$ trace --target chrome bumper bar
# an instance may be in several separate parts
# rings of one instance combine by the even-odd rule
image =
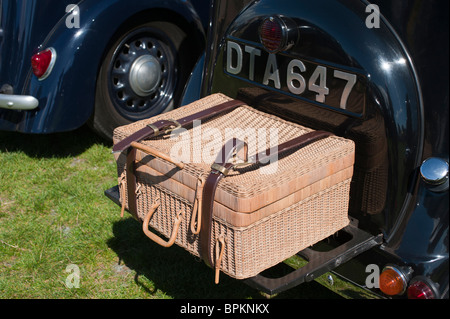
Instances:
[[[0,94],[0,108],[16,110],[30,110],[34,109],[39,105],[39,101],[34,97],[32,96],[22,95],[18,95]]]

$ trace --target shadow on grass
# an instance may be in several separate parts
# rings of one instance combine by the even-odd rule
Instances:
[[[95,134],[90,128],[85,125],[78,129],[70,132],[46,134],[27,134],[15,132],[6,132],[0,131],[0,152],[16,152],[21,151],[31,157],[40,158],[55,157],[60,158],[76,156],[82,153],[95,144],[102,144],[108,147],[112,147],[112,143],[109,142]]]
[[[135,283],[143,288],[151,295],[158,290],[165,292],[168,296],[177,299],[263,299],[268,297],[240,281],[221,273],[219,285],[214,284],[214,270],[208,267],[197,257],[175,245],[169,248],[161,247],[146,237],[143,233],[140,223],[132,218],[125,218],[113,224],[113,231],[114,237],[108,241],[108,246],[118,255],[120,263],[125,265],[136,272]],[[340,299],[341,297],[318,283],[314,281],[304,284],[270,298],[274,299]],[[270,271],[274,277],[284,275],[288,267],[276,267]]]
[[[219,285],[214,284],[214,271],[205,265],[201,260],[175,245],[170,248],[164,248],[154,243],[143,234],[140,224],[132,218],[125,218],[113,224],[113,231],[114,237],[108,240],[107,244],[117,254],[120,263],[125,265],[136,272],[135,283],[147,292],[150,298],[159,291],[175,299],[262,299],[267,297],[240,281],[221,273]],[[39,158],[61,158],[77,156],[95,144],[102,144],[109,148],[112,144],[99,137],[85,125],[79,129],[71,132],[42,135],[25,134],[13,132],[0,132],[0,152],[23,152],[30,157]],[[303,284],[290,290],[272,297],[282,299],[330,299],[339,298],[339,296],[315,282]],[[284,274],[285,269],[275,269],[274,277],[279,273]]]

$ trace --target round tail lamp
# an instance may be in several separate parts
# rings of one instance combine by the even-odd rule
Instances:
[[[412,279],[410,284],[407,290],[408,299],[436,299],[438,295],[438,291],[435,284],[431,280],[423,276],[419,276]]]
[[[261,43],[264,47],[269,53],[275,53],[287,50],[293,46],[298,41],[299,37],[298,27],[294,21],[286,17],[278,16],[271,16],[264,19],[260,25],[259,34],[260,39]]]
[[[403,294],[406,290],[408,282],[407,275],[403,271],[396,267],[392,266],[386,266],[380,275],[379,282],[379,286],[381,291],[385,294],[391,296],[399,295]]]

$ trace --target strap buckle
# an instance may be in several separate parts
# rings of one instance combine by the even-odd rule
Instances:
[[[175,124],[175,125],[172,126],[174,127],[167,128],[164,132],[164,134],[168,134],[177,129],[181,128],[183,126],[176,120],[172,119],[168,119],[168,121],[169,121]]]
[[[160,130],[156,125],[152,124],[148,124],[147,126],[154,130],[153,135],[155,137],[156,137],[162,134],[168,134],[177,129],[181,128],[182,126],[177,120],[171,119],[166,120],[168,121],[174,123],[169,125],[172,127],[167,128],[164,130]]]
[[[152,130],[153,128],[153,136],[155,136],[155,137],[159,135],[160,133],[159,128],[152,124],[148,124],[147,126],[151,128]]]
[[[230,169],[227,168],[219,164],[215,163],[211,165],[212,173],[216,174],[220,173],[224,175],[224,176],[228,176],[229,172]]]
[[[232,138],[226,142],[221,151],[217,156],[215,162],[211,165],[212,173],[217,174],[221,173],[225,176],[229,175],[230,170],[239,167],[245,166],[252,163],[248,163],[248,147],[246,143],[236,138]],[[233,164],[228,162],[230,158],[237,156],[237,153],[244,147],[244,163],[237,163]]]
[[[248,162],[241,162],[243,163],[238,163],[230,165],[227,167],[221,165],[217,163],[215,163],[211,165],[212,173],[217,174],[221,173],[222,174],[225,176],[228,176],[231,170],[233,170],[237,168],[241,168],[249,166],[253,164],[254,163]]]

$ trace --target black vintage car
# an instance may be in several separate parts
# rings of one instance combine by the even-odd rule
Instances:
[[[231,1],[213,1],[209,37],[204,65],[199,65],[190,86],[198,88],[198,97],[221,91],[264,111],[315,129],[327,130],[355,141],[356,147],[354,174],[351,187],[349,215],[352,222],[334,242],[332,249],[325,252],[309,249],[298,253],[309,261],[307,265],[281,278],[266,278],[260,275],[247,280],[248,284],[268,293],[279,292],[313,279],[327,271],[331,271],[376,294],[393,298],[448,298],[449,280],[448,250],[449,206],[448,175],[449,143],[449,54],[448,1],[381,0],[377,1],[346,0],[290,1],[279,0]],[[195,86],[201,73],[202,86]]]

